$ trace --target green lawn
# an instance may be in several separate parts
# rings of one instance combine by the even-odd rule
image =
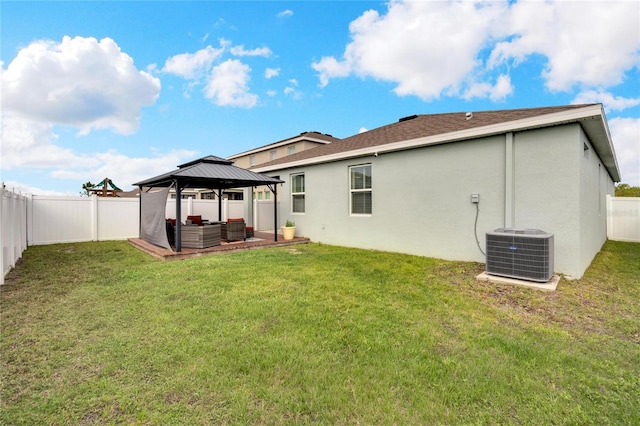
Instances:
[[[640,424],[640,244],[607,242],[584,277],[577,281],[562,280],[555,294],[475,282],[484,265],[314,244],[234,253],[164,263],[145,255],[123,242],[101,242],[30,247],[1,290],[0,424],[366,424]]]

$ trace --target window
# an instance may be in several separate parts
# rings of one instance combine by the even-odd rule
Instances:
[[[277,150],[272,150],[270,153],[270,160],[274,160],[277,159]]]
[[[288,155],[291,155],[295,153],[295,145],[291,146],[289,146],[288,149]]]
[[[256,165],[255,164],[255,155],[251,155],[253,156],[250,156],[249,161],[250,166]]]
[[[372,202],[371,165],[350,166],[350,212],[354,215],[368,215],[372,214]]]
[[[271,192],[269,191],[265,191],[264,196],[265,194],[265,200],[270,200],[271,198]]]
[[[292,213],[305,213],[305,174],[296,174],[291,176],[291,197]]]

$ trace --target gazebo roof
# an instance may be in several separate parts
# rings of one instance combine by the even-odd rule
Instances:
[[[234,166],[232,161],[211,155],[178,166],[178,169],[133,184],[142,187],[167,187],[178,181],[181,188],[196,188],[221,189],[238,188],[283,183],[280,179],[274,178]]]

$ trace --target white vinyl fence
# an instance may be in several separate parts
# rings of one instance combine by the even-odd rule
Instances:
[[[27,246],[60,243],[91,241],[118,240],[139,236],[139,200],[135,198],[65,197],[54,196],[25,195],[6,189],[0,182],[2,193],[0,211],[0,244],[2,248],[0,284],[3,284],[6,273],[13,268]],[[623,241],[640,242],[640,198],[607,196],[607,235],[609,239]],[[198,200],[189,198],[182,200],[181,210],[183,219],[188,215],[201,215],[205,219],[218,220],[218,202],[214,200]],[[253,200],[253,226],[257,231],[274,230],[274,212],[273,201],[261,200]],[[222,220],[245,216],[245,201],[222,200]],[[169,199],[166,208],[166,218],[175,218],[175,199]]]
[[[28,197],[11,190],[5,188],[3,183],[0,181],[0,191],[2,191],[0,198],[0,244],[2,248],[2,252],[0,258],[0,269],[2,273],[0,276],[0,284],[4,284],[6,274],[15,266],[17,260],[21,258],[22,254],[27,248],[27,228],[26,224],[27,216],[26,214]]]
[[[607,237],[612,240],[632,242],[640,242],[640,197],[615,197],[607,196]]]
[[[30,200],[27,211],[28,235],[28,245],[37,245],[89,241],[122,240],[139,236],[139,198],[82,197],[41,196],[33,195]],[[181,213],[183,221],[189,215],[202,215],[204,219],[218,220],[218,200],[198,200],[190,198],[182,200]],[[222,200],[222,220],[232,217],[244,217],[244,201]],[[176,199],[168,199],[165,216],[171,218],[176,218]]]

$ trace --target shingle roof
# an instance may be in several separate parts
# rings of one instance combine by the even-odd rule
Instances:
[[[340,139],[328,134],[324,134],[316,131],[305,131],[295,136],[291,137],[246,151],[229,156],[228,159],[233,159],[253,153],[260,152],[271,149],[278,146],[286,145],[290,143],[305,140],[320,143],[330,143],[340,141]]]
[[[248,170],[234,166],[231,161],[218,157],[210,155],[178,166],[178,169],[135,183],[136,186],[164,187],[170,186],[176,179],[180,179],[182,187],[220,189],[237,188],[270,184],[279,183],[283,181]]]
[[[298,164],[311,164],[316,158],[320,163],[327,159],[335,160],[349,157],[351,153],[358,153],[384,146],[394,147],[393,143],[398,143],[443,135],[441,143],[451,142],[457,140],[453,135],[465,135],[465,138],[475,138],[489,135],[509,131],[525,130],[527,119],[542,118],[529,128],[560,124],[563,120],[561,112],[570,115],[572,111],[588,108],[589,119],[595,116],[591,109],[603,115],[600,104],[589,104],[587,105],[575,105],[488,111],[474,111],[469,119],[466,112],[418,115],[403,118],[397,122],[348,137],[332,143],[296,153],[270,162],[261,164],[253,169],[261,171],[277,170]],[[620,178],[605,122],[605,130],[592,128],[586,130],[606,139],[596,147],[614,179]],[[546,125],[544,116],[554,117]],[[514,123],[514,130],[504,130],[509,128],[509,123]],[[573,118],[566,121],[577,122],[580,120]],[[390,149],[408,149],[395,147]],[[587,125],[582,120],[581,125]],[[451,139],[446,138],[451,135]]]

